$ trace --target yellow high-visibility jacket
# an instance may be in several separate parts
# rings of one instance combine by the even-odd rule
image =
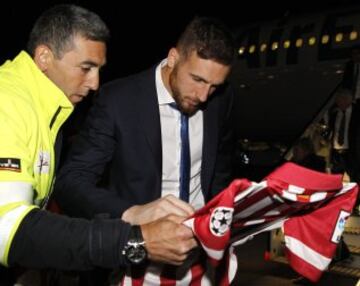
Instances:
[[[4,265],[8,264],[8,254],[14,236],[21,222],[32,209],[41,206],[47,199],[51,191],[54,178],[55,161],[54,156],[54,145],[59,128],[69,116],[73,109],[72,104],[61,90],[41,72],[32,59],[26,52],[22,51],[14,60],[5,62],[0,68],[0,208],[0,263]]]

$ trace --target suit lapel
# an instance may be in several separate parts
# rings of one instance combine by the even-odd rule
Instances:
[[[149,147],[154,157],[155,163],[158,171],[161,176],[162,162],[162,146],[161,139],[160,118],[159,111],[158,102],[155,83],[155,69],[151,69],[149,72],[145,73],[142,84],[140,84],[141,91],[139,97],[139,111],[138,115],[142,130],[144,130],[144,134],[149,145]]]
[[[215,161],[216,157],[216,147],[218,143],[218,110],[218,106],[215,102],[209,103],[203,113],[203,139],[202,162],[202,173],[201,178],[202,188],[206,199],[208,194],[210,182]]]

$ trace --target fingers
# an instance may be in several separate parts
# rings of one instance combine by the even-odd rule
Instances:
[[[126,210],[123,214],[121,218],[125,221],[132,224],[145,224],[156,220],[166,216],[172,214],[186,218],[190,216],[194,213],[193,207],[187,203],[179,199],[172,195],[168,195],[150,203],[142,205],[136,205]]]
[[[175,212],[174,214],[181,216],[187,217],[193,215],[195,211],[195,210],[191,205],[176,197],[172,195],[168,195],[163,198],[167,200],[175,207],[176,214]]]
[[[134,221],[135,216],[136,218],[137,210],[138,206],[136,205],[129,208],[125,211],[123,213],[121,217],[122,220],[131,224],[136,224],[136,221]],[[139,224],[144,223],[146,222],[142,222]]]
[[[147,205],[151,207],[151,211],[156,218],[157,219],[172,214],[186,218],[192,215],[195,211],[193,207],[189,204],[172,195],[167,195]]]
[[[190,251],[198,245],[191,230],[180,223],[174,222],[176,219],[174,215],[171,215],[174,220],[171,220],[167,217],[141,226],[142,232],[145,242],[145,246],[148,252],[148,256],[150,260],[176,265],[181,264],[187,257]],[[183,218],[178,218],[178,221],[183,220]]]
[[[166,219],[167,219],[175,223],[180,224],[185,220],[186,220],[186,218],[181,216],[177,216],[172,214],[167,216],[166,215]]]

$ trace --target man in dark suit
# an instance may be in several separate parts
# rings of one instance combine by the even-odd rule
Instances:
[[[350,60],[346,65],[343,77],[342,86],[342,92],[348,93],[347,100],[341,99],[339,104],[337,101],[338,110],[342,109],[346,111],[345,114],[348,118],[345,125],[346,126],[344,143],[345,147],[345,154],[341,155],[346,170],[351,180],[360,184],[360,105],[360,46],[357,45],[352,47]],[[335,127],[335,120],[333,120],[333,127]],[[336,115],[334,111],[332,115]]]
[[[335,104],[329,111],[328,116],[328,125],[332,131],[331,142],[331,147],[330,165],[332,173],[342,173],[346,172],[349,176],[350,180],[354,182],[360,183],[360,170],[359,166],[360,158],[360,137],[360,126],[359,122],[360,118],[360,106],[352,97],[350,90],[345,89],[341,89],[336,93]]]
[[[359,75],[360,55],[360,46],[354,46],[351,50],[351,58],[346,64],[343,77],[342,84],[342,88],[350,91],[354,100],[356,100],[360,98],[360,79]]]
[[[186,217],[202,206],[228,184],[231,179],[232,132],[230,126],[230,114],[233,97],[232,91],[225,83],[235,57],[235,47],[230,33],[217,21],[207,18],[195,18],[187,27],[179,39],[176,46],[170,49],[166,58],[161,63],[147,71],[108,83],[101,89],[99,97],[88,117],[85,127],[80,133],[71,151],[68,159],[58,176],[55,196],[62,209],[69,214],[77,216],[92,217],[102,213],[121,218],[132,224],[139,224],[149,222],[172,213]],[[180,187],[182,179],[182,142],[181,133],[183,116],[188,117],[188,130],[190,150],[190,170],[188,186],[188,201],[180,200]],[[109,175],[104,179],[105,168]]]

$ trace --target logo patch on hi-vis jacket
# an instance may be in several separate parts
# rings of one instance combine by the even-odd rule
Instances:
[[[50,169],[50,152],[41,150],[40,152],[39,150],[38,158],[35,164],[34,172],[40,174],[40,173],[44,174],[48,174]]]
[[[229,229],[232,221],[233,211],[235,211],[231,208],[225,207],[217,207],[212,213],[210,219],[210,229],[212,233],[216,236],[223,236]]]
[[[0,170],[5,170],[10,171],[21,172],[21,166],[20,159],[14,158],[0,158]]]
[[[346,211],[342,210],[341,210],[338,217],[337,222],[334,229],[331,241],[334,243],[339,243],[340,241],[340,239],[345,227],[346,220],[350,215],[350,213]]]

